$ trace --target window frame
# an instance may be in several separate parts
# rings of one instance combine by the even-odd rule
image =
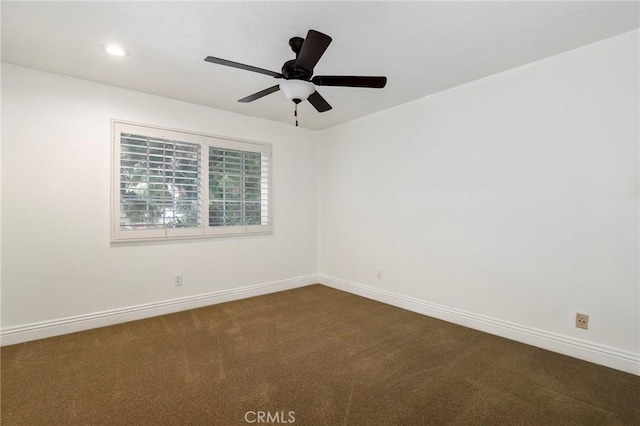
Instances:
[[[110,239],[111,243],[179,240],[251,235],[264,235],[273,233],[272,177],[273,175],[272,144],[232,138],[196,132],[173,129],[112,119],[110,143],[111,147],[110,212]],[[160,229],[123,230],[120,225],[121,205],[121,164],[120,159],[122,134],[130,134],[196,144],[200,145],[200,172],[199,181],[201,226],[196,227],[174,228],[167,227]],[[267,167],[266,178],[267,197],[261,200],[262,205],[266,205],[267,212],[266,217],[268,223],[259,225],[245,225],[209,226],[209,147],[259,153],[266,156]]]

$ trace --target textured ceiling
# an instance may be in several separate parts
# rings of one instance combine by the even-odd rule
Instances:
[[[207,63],[202,60],[209,55],[279,71],[285,61],[294,57],[288,45],[289,37],[305,35],[310,28],[329,34],[334,40],[315,69],[315,74],[368,75],[387,75],[388,83],[385,89],[368,89],[324,87],[318,89],[334,109],[320,115],[306,101],[299,106],[300,126],[312,129],[327,128],[458,85],[638,28],[639,4],[634,2],[231,2],[12,2],[2,1],[2,61],[35,68],[271,120],[292,123],[293,104],[278,92],[249,104],[237,103],[238,99],[278,83],[269,76]],[[117,58],[106,55],[101,46],[108,42],[118,42],[131,52],[127,58]]]

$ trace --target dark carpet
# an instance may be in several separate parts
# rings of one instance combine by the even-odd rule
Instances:
[[[396,308],[319,285],[312,286],[103,328],[4,347],[1,351],[1,425],[238,425],[257,424],[340,425],[640,425],[640,377],[614,370]]]

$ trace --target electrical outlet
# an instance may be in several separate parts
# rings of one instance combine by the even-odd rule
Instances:
[[[177,274],[175,275],[174,276],[174,286],[182,286],[183,283],[182,278],[182,274]]]
[[[577,313],[576,316],[575,326],[578,328],[584,329],[588,329],[588,326],[589,316],[585,314]]]
[[[382,271],[381,269],[377,269],[376,272],[376,278],[378,279],[382,279]]]

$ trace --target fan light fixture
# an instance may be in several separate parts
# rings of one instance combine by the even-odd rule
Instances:
[[[308,97],[315,92],[315,86],[311,83],[307,81],[301,80],[291,79],[293,80],[286,80],[280,83],[279,87],[284,93],[287,98],[297,104],[303,101],[307,100]]]
[[[297,127],[297,105],[306,100],[318,112],[323,113],[332,109],[331,105],[316,90],[316,86],[328,86],[370,88],[384,88],[388,79],[384,76],[314,75],[314,68],[332,41],[332,37],[310,28],[306,38],[294,37],[289,40],[289,45],[295,54],[295,59],[288,60],[283,64],[281,73],[208,55],[204,60],[211,63],[266,75],[278,79],[282,79],[282,83],[274,85],[238,100],[238,102],[245,103],[253,102],[266,96],[281,90],[289,100],[293,101],[295,105],[294,115]]]

